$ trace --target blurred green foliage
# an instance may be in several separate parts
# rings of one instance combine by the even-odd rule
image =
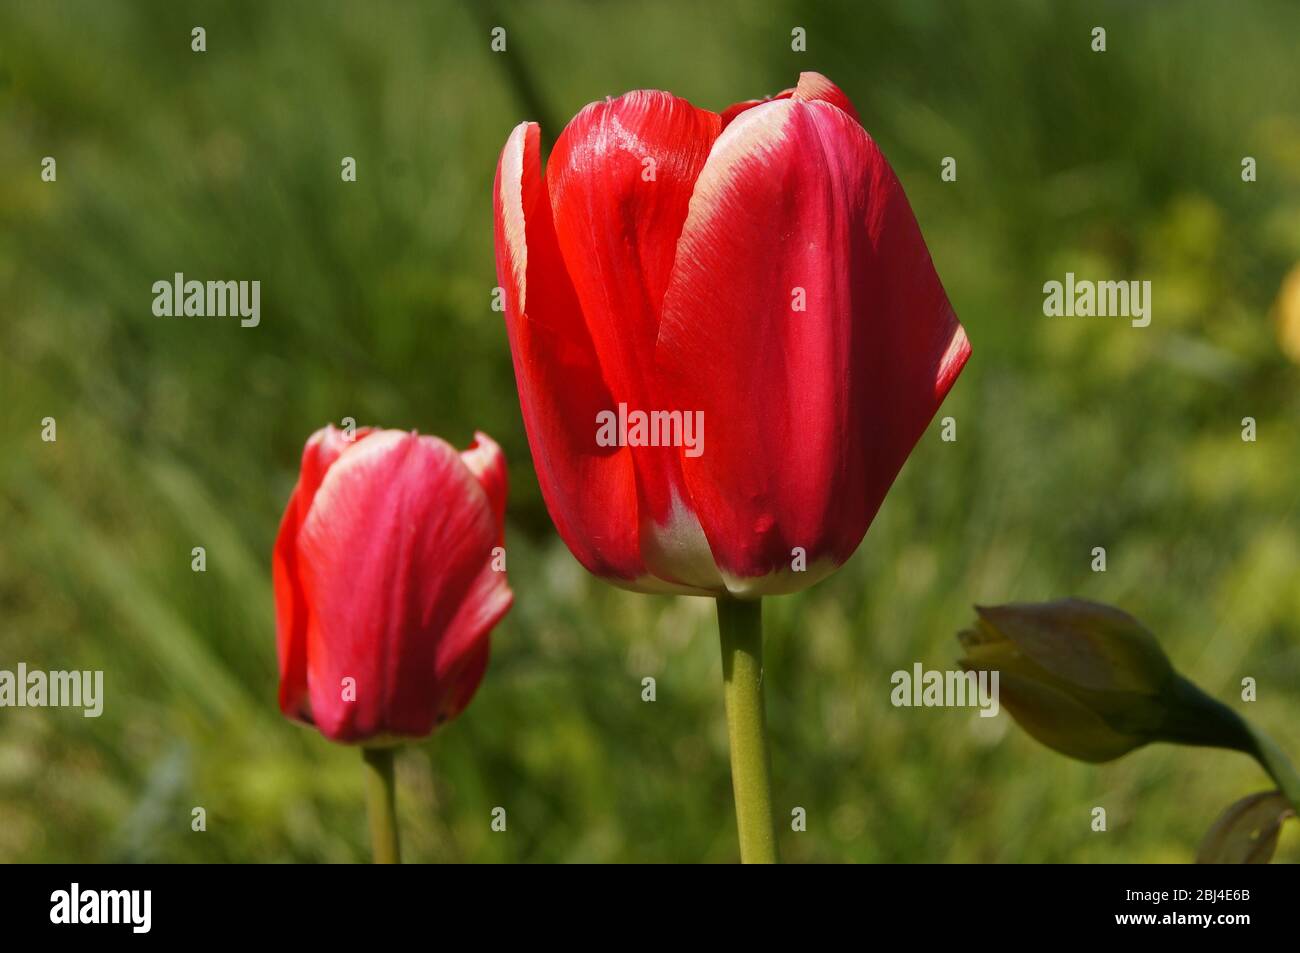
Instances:
[[[1008,722],[964,711],[891,708],[889,674],[914,663],[951,668],[971,605],[1080,595],[1121,606],[1150,625],[1180,669],[1300,753],[1300,391],[1267,317],[1282,276],[1300,256],[1300,7],[1293,3],[620,3],[64,2],[2,2],[0,24],[0,667],[103,668],[107,701],[99,720],[66,710],[0,709],[0,860],[354,861],[368,857],[359,757],[278,716],[269,551],[307,434],[341,418],[437,433],[463,446],[477,427],[495,435],[511,457],[510,566],[517,606],[496,633],[489,676],[467,713],[398,761],[407,858],[434,861],[729,861],[736,855],[713,604],[622,593],[586,576],[554,536],[531,471],[500,314],[494,314],[491,191],[497,153],[518,120],[543,117],[549,136],[587,101],[639,87],[667,88],[711,109],[792,86],[800,69],[824,71],[848,92],[904,183],[975,354],[942,411],[959,422],[956,444],[926,433],[858,553],[838,575],[802,595],[769,600],[767,688],[778,806],[807,808],[808,832],[781,835],[792,861],[1185,861],[1226,805],[1267,785],[1246,757],[1156,746],[1102,768],[1073,763],[1039,746]],[[150,284],[173,274],[262,280],[262,324],[152,317]],[[1082,277],[1152,279],[1154,323],[1042,317],[1042,283],[1070,269]],[[1300,836],[1285,829],[1278,860],[1300,860]],[[488,30],[508,28],[508,54],[490,52]],[[1244,676],[1259,679],[1259,702],[1237,700]],[[1241,182],[1242,156],[1258,158],[1259,182]],[[495,805],[508,807],[508,833],[489,831]],[[1091,808],[1107,807],[1110,831],[1091,832]],[[57,157],[58,182],[40,182],[40,159]],[[207,547],[208,572],[190,572],[190,549]],[[958,181],[940,182],[941,157],[958,158]],[[808,53],[789,50],[794,25],[808,29]],[[340,182],[340,159],[357,158],[358,182]],[[190,52],[192,26],[207,28],[207,53]],[[1108,28],[1108,51],[1090,51],[1092,26]],[[1108,572],[1090,571],[1090,550],[1107,547]],[[1242,417],[1258,418],[1258,442],[1241,441]],[[658,678],[658,701],[639,700],[645,675]],[[43,417],[57,418],[58,442],[40,441]],[[190,831],[194,805],[207,808],[207,832]]]

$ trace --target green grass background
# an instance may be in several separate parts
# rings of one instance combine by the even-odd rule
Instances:
[[[1300,257],[1300,7],[1293,3],[777,3],[383,2],[2,2],[0,6],[0,668],[103,668],[107,704],[99,720],[66,710],[0,709],[0,861],[357,861],[368,857],[359,756],[279,717],[269,552],[307,434],[341,418],[437,433],[463,446],[478,427],[499,439],[512,463],[508,542],[516,607],[496,632],[489,675],[466,714],[399,758],[400,810],[408,859],[432,861],[729,861],[737,858],[712,602],[617,592],[585,574],[554,535],[532,472],[500,314],[494,313],[491,190],[497,153],[518,120],[541,118],[550,137],[586,102],[637,87],[668,88],[710,109],[791,86],[802,68],[823,71],[845,89],[902,179],[975,354],[942,411],[959,421],[956,444],[927,431],[855,557],[834,577],[802,595],[768,600],[768,700],[783,854],[791,861],[1186,861],[1222,807],[1268,782],[1242,755],[1155,746],[1103,767],[1077,765],[1037,745],[1005,717],[890,707],[890,673],[904,667],[951,668],[973,604],[1079,595],[1118,604],[1149,624],[1186,675],[1255,719],[1300,757],[1300,392],[1268,315],[1283,276]],[[150,284],[178,270],[197,278],[260,278],[262,324],[152,317]],[[1042,317],[1042,285],[1070,270],[1083,277],[1151,279],[1154,323]],[[1278,859],[1300,860],[1300,824],[1291,823]],[[508,54],[488,50],[494,24],[508,28]],[[1258,158],[1259,182],[1240,181],[1241,156]],[[1259,679],[1258,702],[1237,700],[1244,676]],[[207,547],[208,572],[190,572],[190,548]],[[58,158],[58,183],[39,181],[44,155]],[[940,182],[940,159],[958,158],[958,182]],[[343,155],[358,159],[358,182],[339,181]],[[1108,52],[1090,51],[1092,26],[1108,28]],[[1240,440],[1241,417],[1258,418],[1258,442]],[[1090,549],[1107,547],[1108,572],[1090,571]],[[793,26],[807,28],[808,53],[790,52]],[[206,27],[208,52],[190,52],[192,26]],[[1090,830],[1092,807],[1107,808],[1109,831]],[[207,832],[190,831],[191,807],[207,809]],[[507,807],[508,831],[489,830],[493,807]],[[658,701],[639,700],[644,676],[658,679]],[[807,809],[807,832],[788,830],[793,807]],[[58,442],[40,441],[44,416],[57,418]]]

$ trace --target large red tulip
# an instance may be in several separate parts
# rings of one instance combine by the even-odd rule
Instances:
[[[314,725],[326,736],[337,741],[376,744],[423,736],[465,708],[480,682],[488,660],[489,632],[513,602],[502,565],[492,552],[502,541],[506,485],[505,460],[498,446],[481,432],[462,454],[438,438],[400,431],[362,429],[351,438],[331,426],[316,432],[305,445],[299,478],[283,518],[273,556],[280,669],[280,706],[285,715]]]
[[[543,171],[536,123],[516,126],[501,154],[495,186],[496,256],[522,411],[542,491],[561,536],[588,570],[633,590],[751,596],[802,589],[840,566],[855,550],[900,469],[969,357],[969,344],[946,296],[900,183],[843,93],[818,73],[804,73],[796,87],[769,101],[739,103],[718,115],[663,91],[637,91],[585,107],[562,132]],[[665,437],[674,411],[686,422],[702,412],[703,440],[697,447],[644,445],[653,438],[620,429],[618,445],[598,440],[598,423],[619,410],[661,413]]]

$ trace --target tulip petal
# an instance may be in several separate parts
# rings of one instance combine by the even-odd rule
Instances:
[[[845,113],[856,122],[860,122],[860,117],[848,96],[826,76],[813,71],[801,72],[799,81],[793,92],[793,98],[809,102],[819,101],[831,104]]]
[[[736,102],[725,109],[720,113],[722,128],[725,129],[738,115],[755,107],[774,100],[791,98],[794,89],[789,89],[781,92],[772,97],[765,99],[754,99]]]
[[[597,414],[612,407],[613,402],[556,242],[549,203],[540,168],[539,128],[533,123],[522,123],[513,131],[500,157],[494,193],[497,270],[505,291],[506,321],[524,422],[538,480],[556,528],[576,558],[595,575],[631,581],[645,574],[637,531],[638,498],[631,450],[625,447],[599,447],[595,440]]]
[[[307,600],[315,609],[309,621],[307,655],[308,683],[313,721],[327,738],[355,742],[377,736],[420,737],[464,706],[464,686],[457,680],[467,672],[480,677],[488,630],[509,608],[511,597],[504,574],[490,570],[491,551],[499,532],[487,495],[458,453],[441,439],[386,430],[345,452],[326,474],[298,536],[299,568]],[[355,701],[343,698],[344,678],[354,679]]]
[[[895,477],[968,358],[969,345],[943,290],[901,186],[874,142],[848,113],[825,102],[794,98],[758,105],[739,116],[720,136],[696,185],[663,309],[657,348],[661,390],[675,407],[703,410],[708,439],[704,454],[681,461],[690,498],[730,590],[740,595],[800,589],[841,563],[855,550]],[[807,558],[806,574],[788,574],[797,549]]]
[[[794,98],[806,101],[822,101],[832,104],[846,113],[856,121],[860,121],[857,112],[848,96],[826,77],[818,72],[802,72],[797,86],[783,91],[765,100],[750,100],[733,104],[721,113],[722,125],[724,129],[740,114],[754,107],[770,101]]]
[[[719,116],[662,91],[638,90],[613,99],[588,105],[571,121],[557,141],[546,172],[556,234],[595,345],[615,396],[629,401],[644,393],[662,303],[694,185],[720,129]]]
[[[304,446],[299,478],[282,519],[273,553],[272,569],[277,615],[277,646],[280,673],[279,704],[284,715],[304,720],[311,719],[307,704],[307,644],[308,608],[298,572],[297,542],[298,534],[326,472],[344,451],[373,432],[373,428],[361,428],[351,437],[330,425],[314,433]]]
[[[505,456],[496,442],[482,431],[476,431],[473,442],[459,455],[479,482],[488,496],[498,527],[503,529],[508,487]]]
[[[664,91],[640,90],[587,106],[571,121],[557,141],[546,172],[557,238],[606,381],[614,400],[646,414],[657,409],[653,380],[653,355],[663,301],[695,182],[721,127],[719,116]],[[633,450],[644,520],[666,525],[684,496],[674,449],[642,445]]]

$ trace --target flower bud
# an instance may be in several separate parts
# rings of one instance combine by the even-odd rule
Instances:
[[[978,607],[975,626],[958,634],[966,653],[960,664],[968,671],[999,671],[1000,701],[1024,729],[1042,743],[1070,757],[1089,762],[1106,762],[1154,740],[1252,751],[1255,745],[1241,717],[1205,694],[1175,671],[1153,635],[1134,618],[1113,607],[1076,598],[1045,603]]]

